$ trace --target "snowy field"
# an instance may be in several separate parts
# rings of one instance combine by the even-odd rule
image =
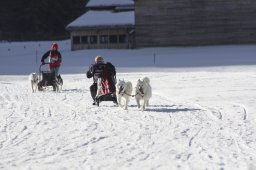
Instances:
[[[32,93],[28,79],[28,74],[32,72],[38,72],[40,58],[46,50],[50,48],[51,42],[0,43],[0,151],[0,169],[29,170],[58,170],[62,169],[93,170],[137,169],[154,170],[184,169],[203,170],[207,169],[226,170],[237,169],[256,170],[256,45],[228,46],[218,46],[167,48],[154,48],[130,50],[94,50],[70,51],[70,41],[59,42],[60,50],[63,57],[63,64],[60,71],[64,80],[63,91],[55,93],[51,88],[44,92]],[[85,72],[96,55],[102,55],[106,61],[111,61],[117,68],[117,78],[131,81],[134,86],[139,78],[146,76],[150,77],[153,94],[149,107],[144,111],[138,109],[134,98],[132,98],[127,111],[117,107],[111,102],[102,102],[99,107],[93,106],[89,90],[92,80],[86,78]]]

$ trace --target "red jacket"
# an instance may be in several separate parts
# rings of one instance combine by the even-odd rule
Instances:
[[[49,67],[52,68],[60,67],[62,59],[62,57],[59,51],[57,50],[54,51],[50,50],[46,52],[42,57],[41,62],[45,62],[44,60],[49,57],[49,61],[45,63],[49,63]]]

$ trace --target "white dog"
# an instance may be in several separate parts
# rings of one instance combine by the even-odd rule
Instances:
[[[119,106],[125,108],[123,109],[127,110],[128,104],[130,100],[130,96],[133,96],[131,95],[132,91],[132,83],[129,81],[119,80],[116,86],[116,93],[118,104]],[[122,105],[122,101],[124,101],[124,105]]]
[[[135,97],[137,104],[138,108],[140,108],[141,107],[140,103],[141,99],[143,103],[142,102],[142,110],[145,110],[145,106],[149,106],[149,99],[151,98],[152,94],[152,89],[150,85],[150,79],[148,77],[144,77],[141,81],[140,78],[137,82],[136,88]]]
[[[36,91],[38,87],[38,80],[39,82],[38,75],[35,73],[31,73],[29,76],[29,81],[31,85],[33,94],[35,91],[36,93]]]

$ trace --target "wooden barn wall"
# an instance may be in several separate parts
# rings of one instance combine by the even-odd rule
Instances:
[[[256,43],[256,0],[135,0],[135,41],[136,47],[163,46],[176,46],[220,44],[229,44]]]

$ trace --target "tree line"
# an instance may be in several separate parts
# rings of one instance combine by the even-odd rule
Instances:
[[[68,24],[84,13],[85,13],[86,9],[85,7],[88,0],[0,0],[0,40],[16,41],[39,40],[63,39],[68,37],[69,33],[64,29]]]

